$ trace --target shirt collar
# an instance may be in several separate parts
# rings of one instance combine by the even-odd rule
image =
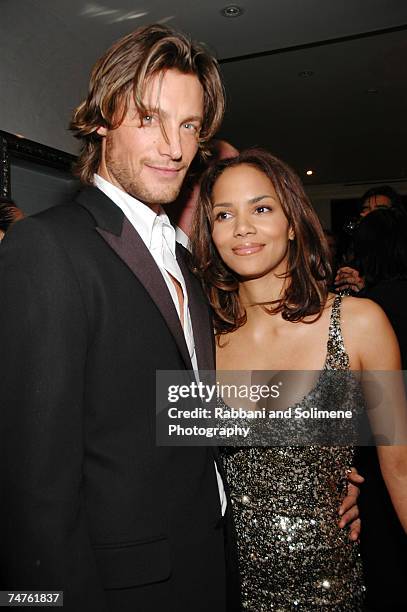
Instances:
[[[96,173],[94,175],[94,185],[109,197],[123,212],[126,217],[136,230],[149,250],[151,251],[153,232],[157,228],[161,227],[161,234],[165,233],[167,243],[175,258],[175,245],[176,241],[175,234],[175,230],[171,224],[167,215],[161,206],[158,214],[142,202],[120,189]]]

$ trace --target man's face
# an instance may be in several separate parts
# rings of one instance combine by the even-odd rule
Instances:
[[[143,102],[148,111],[140,118],[132,101],[121,125],[117,129],[98,128],[98,134],[104,137],[102,144],[102,157],[98,173],[112,184],[152,207],[171,202],[177,197],[188,168],[198,149],[198,138],[203,119],[204,96],[202,86],[195,75],[184,74],[175,69],[171,69],[163,73],[155,75],[147,82],[144,93]]]
[[[363,202],[362,209],[360,213],[360,217],[364,217],[377,208],[391,207],[392,203],[389,197],[382,195],[376,195],[368,198]]]

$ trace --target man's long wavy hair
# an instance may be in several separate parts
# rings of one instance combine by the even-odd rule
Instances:
[[[212,240],[213,217],[212,202],[212,194],[215,183],[225,170],[245,164],[254,167],[267,176],[273,185],[289,224],[294,233],[294,239],[289,241],[287,270],[283,277],[287,279],[282,295],[279,299],[260,304],[270,314],[281,313],[283,318],[292,322],[304,321],[305,317],[315,315],[312,321],[316,320],[321,315],[328,296],[328,285],[331,279],[331,272],[328,247],[320,222],[303,189],[300,179],[286,164],[263,149],[249,149],[241,152],[238,156],[220,161],[210,166],[203,176],[201,184],[200,201],[194,218],[191,241],[194,271],[200,278],[214,312],[214,320],[215,330],[218,335],[234,331],[246,323],[247,315],[239,300],[239,277],[222,260]]]
[[[186,74],[195,74],[202,85],[204,93],[204,118],[199,137],[199,148],[203,158],[207,154],[206,143],[212,138],[219,128],[223,118],[225,103],[224,91],[217,62],[204,47],[197,43],[191,42],[187,37],[164,26],[157,24],[140,28],[116,42],[96,63],[91,74],[88,96],[75,110],[70,127],[76,137],[82,140],[82,149],[74,169],[76,175],[86,184],[93,184],[93,176],[99,166],[101,159],[101,137],[96,133],[99,127],[114,129],[122,123],[132,97],[139,115],[151,109],[145,109],[143,105],[143,95],[146,84],[151,77],[172,68]]]

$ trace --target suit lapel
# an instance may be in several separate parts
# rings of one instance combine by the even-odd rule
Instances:
[[[184,249],[177,243],[176,256],[186,283],[192,326],[194,335],[196,355],[197,354],[198,370],[215,370],[214,340],[214,336],[212,332],[212,325],[209,314],[208,305],[203,295],[199,281],[191,273],[185,260]]]
[[[161,273],[148,249],[137,232],[124,215],[120,208],[113,203],[110,199],[97,188],[90,187],[81,192],[77,198],[78,203],[89,211],[96,220],[96,230],[106,242],[116,253],[129,268],[142,284],[159,310],[172,334],[179,349],[187,369],[193,369],[181,324],[175,307],[167,286]]]

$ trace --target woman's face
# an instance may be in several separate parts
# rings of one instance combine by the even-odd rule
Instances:
[[[215,183],[212,194],[213,214],[212,238],[220,256],[227,266],[244,280],[283,273],[287,268],[288,243],[294,236],[271,181],[265,174],[253,166],[243,164],[225,170]]]

